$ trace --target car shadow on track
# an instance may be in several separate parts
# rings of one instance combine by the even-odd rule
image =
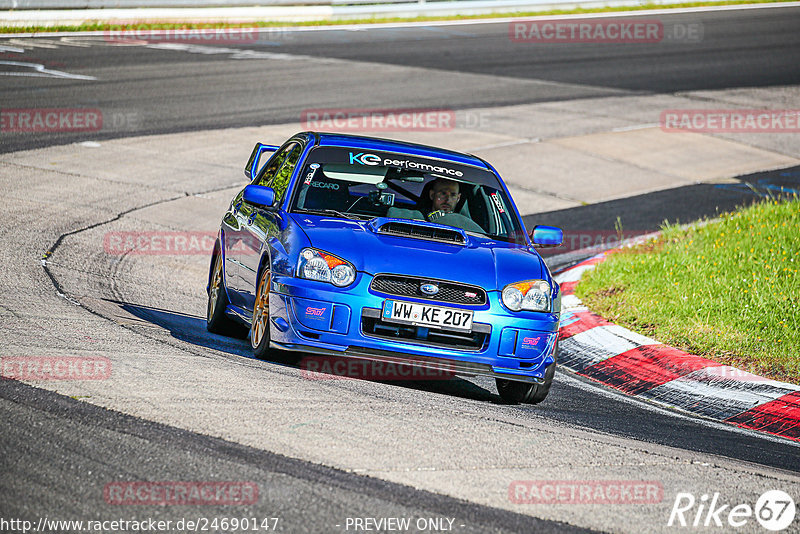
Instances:
[[[105,299],[108,301],[118,305],[121,309],[146,323],[159,326],[165,329],[176,339],[199,346],[241,356],[252,357],[249,345],[245,340],[213,334],[207,331],[205,318],[170,310]]]
[[[435,378],[428,378],[432,373],[412,373],[387,364],[372,365],[368,362],[351,358],[337,357],[330,359],[345,362],[344,366],[318,365],[311,367],[309,361],[319,364],[321,360],[315,356],[273,350],[265,363],[298,369],[302,377],[312,380],[364,380],[429,393],[434,393],[495,404],[504,404],[499,395],[468,380],[445,373],[433,373]],[[136,304],[105,299],[145,323],[163,328],[175,339],[197,346],[233,355],[256,359],[247,340],[218,335],[207,331],[205,318],[174,311]]]

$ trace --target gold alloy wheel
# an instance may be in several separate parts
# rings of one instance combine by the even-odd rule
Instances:
[[[214,272],[210,288],[210,292],[207,307],[207,321],[211,321],[216,310],[219,294],[222,289],[222,257],[219,253],[215,262]]]
[[[259,284],[254,306],[251,330],[251,345],[254,349],[258,347],[269,328],[269,305],[268,301],[269,287],[269,271],[265,269],[260,278]]]

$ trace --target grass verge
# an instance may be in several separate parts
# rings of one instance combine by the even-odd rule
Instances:
[[[576,288],[576,295],[591,309],[607,319],[682,350],[776,380],[800,383],[800,197],[795,195],[787,200],[769,200],[724,216],[719,220],[689,227],[665,226],[660,237],[638,246],[611,254],[597,269],[586,273]]]
[[[651,4],[631,6],[588,8],[578,8],[567,10],[554,10],[451,16],[411,17],[377,18],[323,20],[294,22],[278,21],[255,21],[243,23],[208,22],[164,23],[119,23],[89,22],[78,25],[46,26],[0,26],[0,34],[23,33],[68,32],[85,31],[158,30],[191,29],[242,28],[317,26],[411,22],[425,22],[455,20],[462,20],[559,15],[575,15],[593,13],[643,11],[657,9],[672,9],[694,7],[781,3],[791,2],[796,0],[721,0],[723,1],[699,2],[661,5]]]

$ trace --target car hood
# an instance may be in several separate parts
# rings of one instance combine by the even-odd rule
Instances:
[[[361,221],[324,217],[307,214],[291,214],[292,219],[304,231],[313,247],[338,256],[352,263],[358,271],[371,274],[390,273],[457,281],[478,285],[488,290],[501,289],[509,283],[532,279],[550,279],[549,273],[538,254],[529,248],[515,244],[493,240],[487,237],[467,234],[467,245],[452,244],[411,237],[380,234],[376,232],[374,221]]]

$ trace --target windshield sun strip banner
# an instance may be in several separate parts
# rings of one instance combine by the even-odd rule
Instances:
[[[366,168],[380,166],[419,172],[431,175],[437,175],[459,181],[487,186],[497,189],[501,188],[497,177],[489,170],[485,168],[448,160],[389,151],[340,147],[318,146],[309,153],[307,161],[324,164],[339,164],[365,167]]]

